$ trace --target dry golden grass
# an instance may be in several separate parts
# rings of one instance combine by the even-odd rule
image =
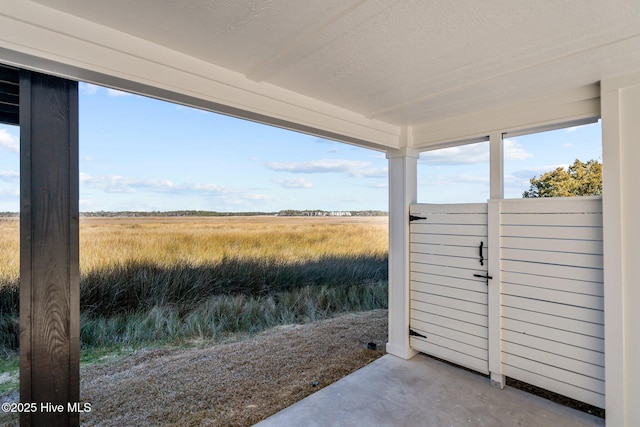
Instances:
[[[386,256],[388,242],[386,217],[319,218],[262,217],[192,217],[118,218],[83,218],[81,222],[80,247],[81,271],[86,272],[110,266],[114,264],[125,265],[133,262],[148,263],[165,266],[204,265],[218,262],[225,258],[262,259],[278,259],[284,262],[304,262],[330,256]]]
[[[3,254],[0,258],[0,287],[6,284],[13,283],[17,283],[19,274],[19,223],[18,218],[0,218],[0,254]]]
[[[261,217],[144,217],[134,218],[82,218],[80,229],[80,261],[82,273],[138,262],[165,266],[204,265],[218,262],[224,258],[263,258],[278,259],[284,262],[303,262],[330,256],[385,256],[388,242],[386,217]],[[19,222],[17,218],[0,218],[0,227],[0,286],[9,283],[16,283],[19,275]]]

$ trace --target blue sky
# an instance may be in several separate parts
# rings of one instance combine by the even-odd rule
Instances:
[[[263,211],[270,212],[285,209],[363,210],[388,210],[387,161],[383,153],[129,94],[82,83],[80,88],[80,211],[161,210]],[[559,166],[571,164],[576,157],[584,161],[594,158],[601,160],[600,125],[594,124],[505,140],[505,196],[519,198],[527,187],[529,178]],[[482,143],[422,153],[418,165],[418,201],[431,203],[482,202],[489,198],[489,145]],[[19,211],[19,128],[0,125],[0,211]]]

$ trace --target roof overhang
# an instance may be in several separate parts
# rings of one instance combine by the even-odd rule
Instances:
[[[481,139],[493,131],[552,127],[558,123],[589,120],[600,115],[599,82],[603,79],[640,70],[640,5],[632,0],[593,1],[573,0],[560,3],[552,0],[496,2],[487,0],[458,3],[375,1],[225,1],[159,2],[155,1],[39,0],[6,3],[0,13],[0,63],[103,85],[383,151],[406,146],[424,150],[447,144]]]

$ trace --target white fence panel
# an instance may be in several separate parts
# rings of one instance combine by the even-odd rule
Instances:
[[[604,407],[604,357],[602,227],[602,206],[600,198],[505,200],[500,203],[500,253],[502,306],[501,311],[502,360],[503,374],[599,407]]]

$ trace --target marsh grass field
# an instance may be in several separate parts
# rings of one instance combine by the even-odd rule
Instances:
[[[387,308],[387,217],[299,217],[255,216],[250,217],[176,217],[82,218],[80,230],[81,308],[81,346],[85,354],[166,344],[187,345],[204,341],[220,341],[238,334],[253,334],[278,325],[310,322],[346,312]],[[13,366],[18,348],[19,224],[17,218],[1,218],[0,223],[0,350],[4,366]]]

